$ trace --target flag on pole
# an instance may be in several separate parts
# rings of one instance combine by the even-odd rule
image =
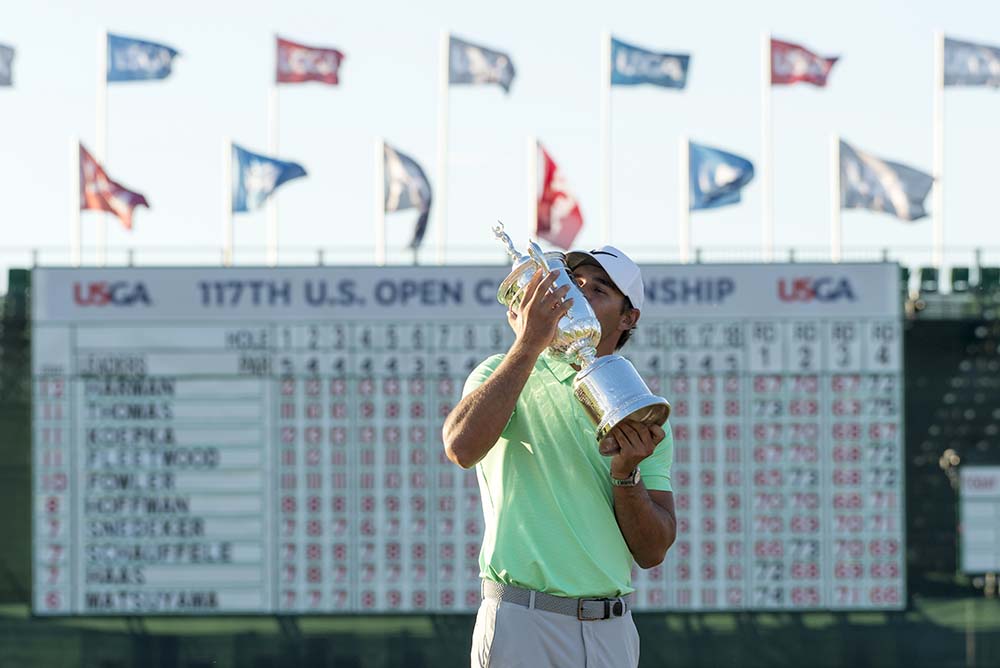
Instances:
[[[840,141],[840,173],[841,207],[845,209],[865,209],[889,213],[903,220],[912,221],[927,216],[924,201],[934,182],[933,177],[929,174],[899,163],[884,160],[855,149],[844,141]]]
[[[313,81],[334,85],[339,84],[339,68],[345,56],[342,52],[337,49],[307,46],[277,37],[276,42],[277,51],[275,81],[279,83],[297,83]]]
[[[94,210],[110,212],[117,216],[127,230],[131,230],[133,211],[137,206],[150,207],[144,195],[130,190],[110,179],[104,170],[81,143],[79,147],[80,201],[80,210]]]
[[[945,38],[944,43],[944,86],[981,86],[1000,87],[1000,48]]]
[[[508,54],[468,42],[452,36],[449,47],[449,84],[499,84],[507,94],[515,75],[515,69]]]
[[[570,193],[564,176],[552,158],[542,145],[538,142],[538,157],[539,163],[538,176],[536,236],[564,249],[569,249],[583,225],[582,215],[576,198]]]
[[[383,144],[384,162],[384,209],[386,213],[410,209],[417,209],[419,213],[409,247],[416,250],[420,245],[426,230],[432,198],[431,186],[422,167],[412,158],[387,144]]]
[[[750,161],[740,156],[707,146],[689,142],[689,210],[694,210],[715,208],[738,203],[741,199],[741,190],[754,178],[754,166]]]
[[[15,54],[15,49],[10,46],[0,44],[0,86],[13,86],[13,62]]]
[[[683,89],[686,84],[690,56],[686,54],[676,54],[655,52],[612,38],[611,49],[611,86],[648,84],[670,88]]]
[[[298,163],[280,160],[251,152],[233,143],[232,148],[232,212],[248,212],[262,207],[267,198],[282,184],[293,179],[306,176],[306,170]]]
[[[163,44],[108,33],[107,38],[107,82],[117,82],[165,79],[172,73],[172,59],[180,53],[171,47]]]
[[[771,38],[770,42],[771,60],[771,84],[792,84],[800,82],[810,83],[820,87],[825,87],[831,70],[839,57],[823,57],[799,45]]]

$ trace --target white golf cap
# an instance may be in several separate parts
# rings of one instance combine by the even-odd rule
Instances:
[[[616,287],[630,300],[633,307],[642,310],[644,300],[644,289],[640,269],[624,252],[612,246],[607,245],[588,251],[572,251],[566,254],[567,264],[571,271],[582,264],[597,264],[606,272]]]

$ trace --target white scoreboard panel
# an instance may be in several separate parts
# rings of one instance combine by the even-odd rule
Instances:
[[[471,612],[479,605],[478,563],[482,517],[475,474],[452,465],[444,456],[439,430],[472,367],[513,340],[494,294],[505,267],[324,268],[276,269],[40,269],[33,272],[34,610],[36,614],[170,614]],[[891,609],[905,606],[900,315],[895,265],[790,265],[645,266],[647,298],[640,328],[626,350],[653,389],[671,400],[675,455],[673,482],[679,524],[678,539],[662,566],[635,573],[638,610],[771,609]]]
[[[959,532],[960,540],[961,570],[965,573],[976,574],[1000,571],[1000,466],[984,466],[964,465],[959,469],[960,479],[960,514],[961,528]]]

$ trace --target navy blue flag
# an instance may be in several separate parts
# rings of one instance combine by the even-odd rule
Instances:
[[[944,86],[985,86],[996,87],[1000,86],[1000,48],[986,45],[977,44],[946,38],[944,45]]]
[[[13,62],[15,54],[14,48],[6,45],[0,44],[0,86],[13,86]]]
[[[902,164],[881,159],[858,150],[841,140],[840,145],[840,173],[841,207],[845,209],[865,209],[889,213],[903,220],[912,221],[927,216],[924,201],[933,184],[934,178],[929,174]]]
[[[508,54],[464,41],[451,36],[449,52],[449,84],[498,84],[508,93],[515,74],[515,69]]]
[[[676,54],[653,52],[612,38],[611,51],[611,85],[629,85],[650,84],[663,87],[683,89],[686,84],[690,56],[686,54]]]
[[[384,143],[384,191],[385,213],[415,208],[420,211],[409,248],[415,249],[419,247],[426,230],[432,198],[431,187],[422,167],[411,157]]]
[[[284,161],[251,152],[233,143],[232,148],[232,212],[246,212],[260,208],[271,194],[282,184],[293,179],[306,176],[306,171],[299,163]]]
[[[740,156],[717,149],[689,142],[689,179],[690,191],[689,210],[694,210],[715,208],[740,202],[741,189],[754,178],[754,166],[750,161]]]
[[[172,60],[180,53],[171,47],[157,43],[108,33],[107,39],[107,82],[116,82],[165,79],[171,74]]]

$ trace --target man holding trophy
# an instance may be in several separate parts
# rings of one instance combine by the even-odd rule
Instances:
[[[445,421],[443,436],[448,459],[465,468],[476,467],[485,517],[485,534],[479,562],[484,591],[472,642],[472,666],[637,666],[640,641],[630,613],[632,560],[645,569],[661,563],[675,536],[676,526],[670,480],[672,441],[666,420],[670,404],[650,393],[630,362],[613,353],[625,343],[639,319],[644,297],[640,268],[620,250],[607,246],[590,252],[544,253],[532,242],[528,256],[519,255],[500,226],[494,230],[515,261],[514,269],[501,286],[497,298],[508,307],[507,318],[517,337],[507,353],[490,357],[470,374],[461,400]]]

